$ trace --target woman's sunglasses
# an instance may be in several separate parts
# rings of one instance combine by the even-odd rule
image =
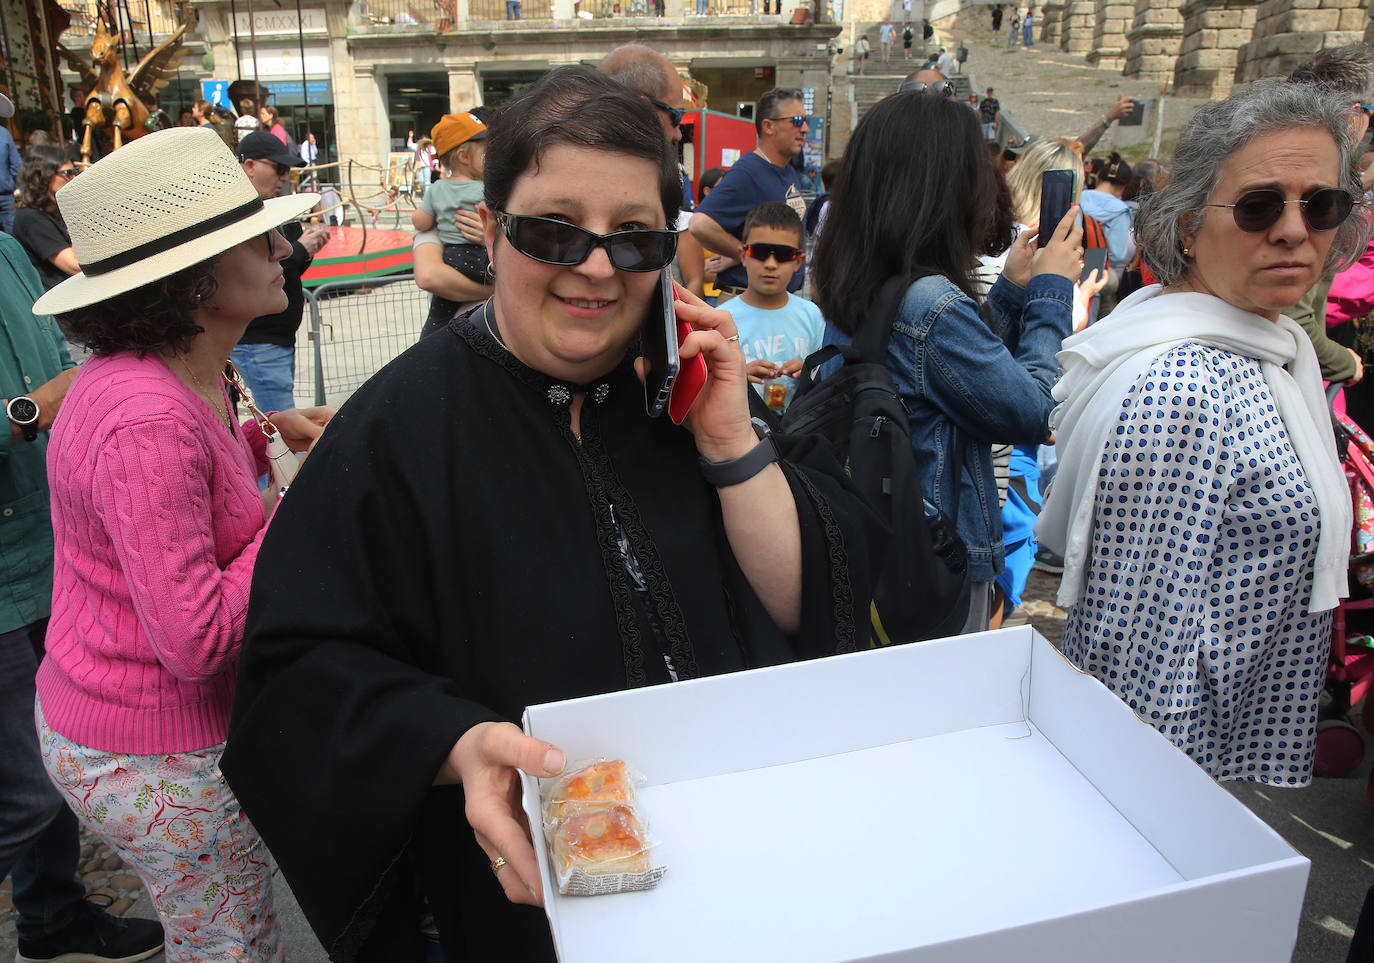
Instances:
[[[55,176],[60,176],[68,181],[76,177],[79,171],[73,167],[74,168],[61,168],[55,171]]]
[[[1287,204],[1296,203],[1300,205],[1305,223],[1310,230],[1317,232],[1331,231],[1340,225],[1352,211],[1353,200],[1348,192],[1339,188],[1323,188],[1312,192],[1302,199],[1288,200],[1277,189],[1255,189],[1242,194],[1234,204],[1208,204],[1207,207],[1231,208],[1237,227],[1248,233],[1261,233],[1269,229],[1281,218]]]
[[[764,262],[770,257],[775,258],[778,263],[786,263],[796,260],[800,253],[798,248],[788,245],[757,242],[745,245],[745,254],[749,257],[760,262]]]
[[[559,266],[571,266],[583,263],[597,247],[604,248],[613,266],[622,271],[645,273],[659,270],[672,262],[677,251],[678,233],[672,230],[638,229],[600,235],[563,221],[535,216],[496,212],[496,218],[510,244],[519,252],[536,261]]]

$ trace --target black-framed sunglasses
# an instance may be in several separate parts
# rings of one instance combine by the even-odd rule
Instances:
[[[793,115],[789,116],[784,116],[767,118],[776,123],[784,121],[789,121],[794,128],[802,128],[807,122],[807,117],[803,115]]]
[[[648,98],[651,104],[666,113],[669,118],[671,125],[675,128],[680,126],[685,114],[685,110],[672,107],[662,101],[652,98]]]
[[[1347,191],[1339,188],[1323,188],[1312,191],[1301,199],[1289,200],[1278,189],[1262,188],[1245,192],[1233,204],[1208,204],[1207,207],[1230,208],[1238,228],[1248,233],[1261,233],[1272,227],[1281,217],[1288,203],[1300,204],[1304,221],[1309,229],[1316,232],[1327,232],[1335,229],[1347,218],[1353,207],[1353,199]]]
[[[756,242],[744,245],[745,255],[762,263],[772,256],[779,263],[786,263],[796,260],[801,253],[797,247],[781,244]]]
[[[68,168],[60,168],[55,171],[55,176],[60,176],[64,178],[64,180],[69,181],[78,175],[79,171],[74,167],[70,167]]]
[[[678,233],[672,230],[644,229],[628,230],[601,235],[563,221],[537,216],[495,212],[496,218],[510,244],[519,252],[536,261],[559,266],[571,266],[583,263],[597,246],[605,250],[612,265],[619,270],[642,273],[657,271],[671,263],[677,251]]]

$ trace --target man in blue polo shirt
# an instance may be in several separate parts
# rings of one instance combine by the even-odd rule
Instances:
[[[706,250],[714,252],[736,252],[743,244],[739,236],[748,212],[761,203],[771,201],[785,202],[803,218],[806,212],[802,177],[788,162],[802,152],[808,127],[801,89],[776,88],[764,93],[755,109],[756,149],[738,160],[697,208],[690,221],[690,231]],[[717,272],[716,287],[720,289],[722,301],[743,292],[748,286],[747,273],[736,258],[723,256],[728,264]],[[803,286],[804,272],[798,269],[788,286],[788,291],[797,291]]]

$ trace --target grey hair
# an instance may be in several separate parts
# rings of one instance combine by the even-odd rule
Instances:
[[[671,90],[677,77],[669,62],[653,48],[637,43],[628,43],[615,48],[605,56],[596,69],[617,83],[649,98],[657,99],[667,90]]]
[[[1372,229],[1370,213],[1362,202],[1364,190],[1351,162],[1352,143],[1348,123],[1349,99],[1311,85],[1291,83],[1280,78],[1259,81],[1223,100],[1210,102],[1198,108],[1180,136],[1171,163],[1172,176],[1167,184],[1143,200],[1134,224],[1142,258],[1165,286],[1179,283],[1189,275],[1193,263],[1184,254],[1183,236],[1196,231],[1208,214],[1208,203],[1220,179],[1222,163],[1257,136],[1299,128],[1318,128],[1332,135],[1338,149],[1340,184],[1356,204],[1351,214],[1337,229],[1323,269],[1326,274],[1349,266],[1365,250]]]
[[[1330,91],[1342,93],[1351,101],[1369,102],[1374,89],[1374,48],[1363,42],[1356,42],[1342,46],[1321,50],[1293,71],[1289,77],[1289,82],[1314,84]]]

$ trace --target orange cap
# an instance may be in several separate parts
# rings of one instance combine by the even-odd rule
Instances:
[[[487,136],[487,128],[483,123],[470,113],[464,112],[444,115],[432,129],[431,136],[437,156],[441,157],[453,149],[469,141],[483,139]]]

